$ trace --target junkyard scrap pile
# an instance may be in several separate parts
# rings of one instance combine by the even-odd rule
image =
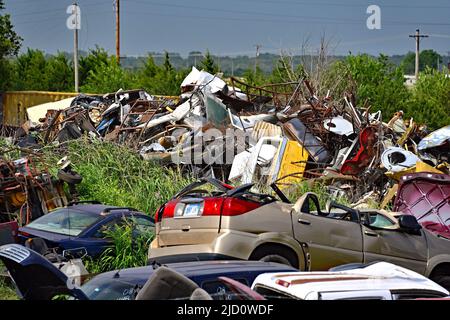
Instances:
[[[63,189],[63,182],[52,177],[47,170],[38,170],[32,160],[37,158],[30,155],[14,161],[8,161],[0,157],[0,222],[7,222],[16,219],[23,224],[27,223],[47,213],[53,209],[67,204],[67,199]]]
[[[400,110],[388,121],[384,123],[380,111],[373,113],[368,105],[358,109],[355,97],[351,92],[334,101],[329,93],[323,97],[318,96],[306,77],[294,82],[255,87],[234,78],[224,81],[219,77],[193,67],[191,73],[183,80],[180,97],[167,97],[153,96],[142,90],[122,91],[102,96],[80,95],[58,109],[36,107],[29,109],[29,120],[17,133],[15,139],[19,145],[37,147],[42,144],[63,142],[87,134],[94,139],[100,139],[126,145],[136,150],[144,159],[153,160],[168,165],[178,165],[195,176],[211,176],[241,184],[255,182],[260,186],[276,183],[280,189],[289,189],[291,185],[303,180],[323,183],[333,196],[344,196],[355,205],[365,205],[371,200],[385,207],[393,201],[399,181],[413,178],[421,172],[435,173],[443,181],[450,181],[450,125],[430,133],[425,124],[416,124],[412,118],[407,120]],[[444,207],[439,209],[441,213],[450,214],[448,186],[436,189]]]

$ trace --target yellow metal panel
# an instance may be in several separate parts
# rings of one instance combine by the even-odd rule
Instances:
[[[33,106],[48,102],[54,102],[71,97],[75,97],[78,93],[55,92],[35,91],[11,91],[3,93],[3,124],[10,126],[20,126],[27,120],[26,109]]]
[[[68,98],[77,96],[79,93],[71,92],[57,92],[35,91],[10,91],[3,93],[3,125],[20,127],[27,119],[26,109],[37,105],[49,102],[53,102]],[[154,96],[157,98],[163,98],[178,101],[179,97],[177,96]]]
[[[282,159],[279,171],[277,177],[278,182],[284,186],[301,181],[305,170],[307,160],[309,156],[307,151],[296,141],[291,141],[290,139],[287,143]]]

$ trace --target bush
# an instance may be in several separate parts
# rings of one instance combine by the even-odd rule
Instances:
[[[344,74],[348,75],[350,81],[355,81],[356,85],[356,96],[359,107],[362,107],[365,101],[368,100],[371,106],[373,112],[381,110],[384,119],[390,119],[395,112],[399,110],[405,110],[410,94],[404,84],[404,75],[400,67],[396,67],[389,62],[387,57],[383,55],[377,58],[364,54],[363,55],[349,56],[343,61],[336,62],[338,69]]]
[[[419,79],[412,91],[412,95],[405,109],[407,115],[414,118],[416,122],[426,124],[430,129],[434,130],[450,124],[450,78],[446,77],[445,73],[427,67],[424,72],[420,73]]]
[[[121,88],[125,90],[129,89],[133,87],[133,75],[129,72],[121,68],[117,63],[114,57],[110,57],[106,63],[101,63],[94,69],[89,71],[87,78],[84,84],[82,85],[81,90],[88,93],[104,93],[115,92]]]

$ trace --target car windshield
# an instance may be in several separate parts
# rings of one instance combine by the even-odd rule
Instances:
[[[118,280],[107,278],[98,277],[100,278],[94,278],[81,286],[81,289],[90,300],[134,300],[137,293],[140,287],[136,282],[123,280]]]
[[[103,217],[94,213],[75,210],[68,208],[64,208],[62,209],[58,209],[37,219],[26,226],[38,230],[47,231],[72,236],[77,236],[88,227]]]

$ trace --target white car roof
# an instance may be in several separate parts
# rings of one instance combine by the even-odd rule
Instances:
[[[328,272],[301,272],[267,273],[259,275],[253,282],[252,289],[257,285],[262,285],[301,299],[317,299],[319,293],[329,292],[383,290],[428,290],[441,292],[442,294],[449,295],[448,291],[434,282],[423,276],[415,272],[386,262],[378,262],[363,268],[349,270]]]

